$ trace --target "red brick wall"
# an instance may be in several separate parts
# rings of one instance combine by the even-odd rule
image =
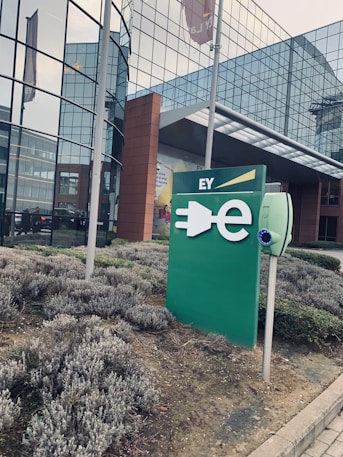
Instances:
[[[301,209],[300,213],[299,236],[299,242],[309,241],[313,241],[318,239],[319,220],[320,214],[320,204],[321,184],[319,183],[315,185],[310,185],[302,187]]]
[[[156,94],[149,95],[127,102],[125,110],[125,118],[123,160],[123,169],[121,177],[118,212],[118,237],[132,241],[150,240],[152,237],[154,202],[156,181],[156,174],[160,113],[160,95]]]

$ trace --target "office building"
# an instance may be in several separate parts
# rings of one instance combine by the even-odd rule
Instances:
[[[295,212],[293,236],[296,241],[330,240],[343,241],[342,164],[343,23],[339,22],[293,38],[251,0],[224,0],[214,123],[212,168],[266,163],[269,182],[280,182],[281,189],[291,192]],[[193,0],[114,0],[112,5],[103,139],[98,234],[114,234],[118,224],[118,236],[132,240],[141,240],[168,236],[172,173],[176,171],[204,168],[207,128],[212,87],[213,61],[216,50],[217,4],[207,0],[206,22],[192,10]],[[0,63],[0,189],[3,194],[3,215],[6,209],[12,214],[39,207],[42,215],[53,218],[65,211],[74,214],[71,223],[51,223],[51,229],[41,233],[42,242],[57,244],[61,243],[61,233],[76,244],[86,242],[94,145],[104,1],[70,0],[0,0],[0,42],[3,58]],[[81,235],[75,220],[83,216]]]
[[[42,218],[50,220],[50,227],[40,232],[40,243],[59,244],[61,229],[73,229],[64,234],[64,238],[74,238],[74,244],[85,242],[85,230],[80,234],[76,233],[81,218],[85,229],[89,208],[89,193],[93,160],[99,74],[100,70],[104,5],[103,1],[64,0],[57,2],[42,0],[14,1],[0,0],[0,43],[2,55],[0,66],[0,139],[1,143],[0,170],[0,190],[3,200],[2,214],[9,213],[12,223],[12,241],[16,242],[14,221],[20,220],[21,213],[27,208],[32,212],[38,208]],[[116,196],[118,192],[122,150],[124,109],[128,77],[128,56],[130,41],[131,2],[119,0],[111,3],[111,19],[107,68],[105,115],[103,134],[101,182],[99,209],[99,231],[111,231],[115,224]]]
[[[343,241],[343,222],[341,205],[342,149],[342,136],[343,26],[342,21],[296,37],[291,37],[283,30],[251,0],[223,2],[222,32],[214,125],[212,168],[263,163],[267,165],[268,181],[280,183],[282,189],[291,193],[294,206],[294,219],[293,240],[298,241],[312,241],[316,240]],[[187,22],[187,6],[192,5],[191,1],[157,3],[153,1],[136,3],[133,22],[129,88],[122,183],[121,201],[125,201],[124,207],[119,209],[119,235],[131,239],[149,238],[151,233],[164,236],[169,226],[163,222],[164,207],[170,204],[172,172],[198,169],[204,166],[213,56],[216,37],[199,45],[191,32],[202,29],[199,23],[192,28]],[[145,110],[151,111],[150,120],[137,114]],[[153,172],[156,164],[157,185],[155,190]],[[142,158],[145,154],[146,169],[142,169]],[[146,142],[137,143],[142,134]],[[144,182],[143,175],[152,178]],[[126,210],[131,201],[130,212]],[[135,183],[135,191],[130,183]]]

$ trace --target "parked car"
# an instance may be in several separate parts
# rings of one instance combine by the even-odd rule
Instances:
[[[76,227],[76,213],[73,211],[66,208],[54,208],[53,213],[52,220],[52,224],[54,229],[75,229]]]
[[[42,215],[41,217],[42,229],[46,229],[51,230],[52,226],[52,216],[50,215]]]
[[[51,229],[51,216],[49,224],[49,216],[42,214],[40,209],[38,207],[30,209],[26,209],[20,213],[15,213],[15,229],[19,230],[19,234],[24,232],[27,233],[32,230],[34,232],[38,232],[42,229],[46,228]]]
[[[22,214],[20,213],[15,213],[15,228],[18,229],[21,227],[22,221]]]

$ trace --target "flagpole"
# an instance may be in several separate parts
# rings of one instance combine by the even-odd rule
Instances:
[[[207,134],[205,157],[205,169],[211,169],[212,151],[213,143],[214,123],[215,107],[217,91],[218,70],[219,66],[219,62],[221,43],[221,30],[222,20],[223,0],[219,0],[218,9],[217,27],[216,34],[216,41],[214,47],[214,57],[212,75],[211,91],[210,96],[209,114]]]
[[[10,234],[13,242],[15,226],[15,217],[17,201],[18,183],[19,169],[20,151],[22,139],[22,129],[24,109],[25,109],[24,104],[24,100],[25,86],[23,86],[22,95],[20,115],[19,125],[18,138],[18,142],[16,150],[15,166],[14,177],[14,185],[12,203],[11,227]]]
[[[18,185],[19,171],[20,151],[22,140],[23,117],[24,113],[25,105],[24,107],[25,99],[25,85],[27,62],[27,46],[25,52],[24,66],[23,75],[23,83],[21,101],[20,114],[18,136],[18,140],[17,144],[15,161],[14,180],[14,184],[12,202],[11,226],[10,230],[10,234],[13,243],[13,240],[15,228],[15,217],[17,202]],[[30,17],[26,17],[26,44],[28,43],[29,27],[29,22],[34,15]]]
[[[111,0],[105,0],[105,5],[103,31],[99,77],[98,93],[95,124],[95,132],[92,173],[91,188],[90,211],[87,249],[86,270],[85,279],[89,280],[93,274],[96,242],[97,226],[99,202],[101,166],[101,160],[103,140],[103,130],[105,114],[106,83],[107,79],[107,68],[110,30],[111,10]]]

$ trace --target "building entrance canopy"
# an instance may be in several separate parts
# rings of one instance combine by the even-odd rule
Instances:
[[[223,105],[216,102],[214,122],[213,160],[225,166],[256,164],[262,163],[267,165],[268,175],[280,180],[285,180],[299,182],[318,182],[318,180],[339,179],[343,178],[343,164],[328,157],[250,119]],[[206,134],[209,115],[208,101],[199,104],[171,111],[162,112],[160,119],[160,142],[198,154],[205,155]]]

